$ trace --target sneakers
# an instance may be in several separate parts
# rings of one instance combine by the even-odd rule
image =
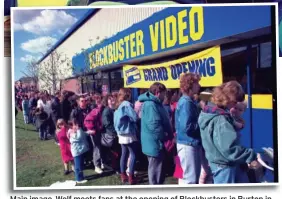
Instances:
[[[88,182],[88,180],[84,180],[80,181],[76,181],[77,184],[83,184]]]
[[[64,170],[64,175],[67,175],[71,172],[69,170]]]
[[[102,174],[103,172],[103,170],[99,167],[95,167],[95,172],[99,174]]]
[[[105,165],[103,164],[101,164],[101,169],[104,170],[105,169]]]

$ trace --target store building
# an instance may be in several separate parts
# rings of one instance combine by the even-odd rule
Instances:
[[[275,10],[274,6],[247,6],[241,7],[230,6],[226,7],[202,7],[192,8],[188,7],[166,8],[155,7],[151,8],[120,8],[110,13],[110,8],[90,10],[86,16],[68,32],[66,36],[56,49],[61,49],[71,55],[77,53],[83,47],[85,51],[72,57],[72,62],[74,70],[70,79],[79,81],[79,77],[86,69],[89,73],[88,78],[92,81],[81,82],[82,93],[97,90],[104,93],[116,91],[125,85],[123,66],[129,64],[137,67],[163,63],[199,53],[216,46],[220,46],[222,81],[225,82],[234,79],[240,82],[247,92],[248,108],[244,116],[247,125],[242,133],[243,137],[242,144],[259,150],[263,147],[275,147],[274,138],[277,132],[275,119],[276,115],[276,63]],[[105,38],[103,41],[87,49],[89,39],[98,37]],[[138,96],[138,88],[132,88],[134,99]]]
[[[277,151],[276,65],[276,47],[275,6],[228,6],[226,7],[185,7],[165,8],[161,7],[141,8],[121,8],[110,10],[113,8],[92,9],[76,24],[69,31],[51,50],[58,50],[71,57],[74,68],[67,76],[63,89],[83,92],[98,91],[104,93],[116,91],[120,88],[126,86],[129,78],[125,78],[123,69],[125,65],[134,65],[140,72],[142,65],[151,66],[155,64],[162,64],[180,59],[184,57],[196,55],[214,47],[220,47],[220,68],[222,76],[221,81],[237,80],[242,84],[247,94],[248,108],[244,114],[245,126],[242,132],[241,142],[244,146],[251,147],[260,152],[263,147],[270,147]],[[138,88],[132,88],[134,101],[138,96]],[[82,82],[81,75],[88,76],[87,82]],[[201,71],[206,66],[199,70],[202,76],[210,73]],[[48,60],[48,53],[40,61]],[[89,39],[94,43],[89,49]],[[179,73],[192,69],[188,67]],[[85,49],[82,53],[81,48]]]

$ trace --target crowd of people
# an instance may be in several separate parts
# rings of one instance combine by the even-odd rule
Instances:
[[[229,183],[248,183],[247,171],[251,167],[256,167],[260,166],[257,160],[260,156],[251,149],[243,147],[240,143],[240,132],[245,126],[242,116],[246,108],[244,101],[245,95],[241,85],[235,81],[231,81],[214,88],[211,94],[210,100],[199,100],[200,78],[197,74],[187,73],[180,76],[180,95],[169,92],[165,86],[158,82],[153,83],[148,90],[141,89],[139,99],[132,105],[131,100],[131,90],[127,88],[121,88],[118,93],[108,94],[104,97],[99,93],[91,93],[78,96],[71,92],[65,91],[51,95],[47,92],[31,91],[26,93],[16,94],[16,102],[17,108],[22,110],[25,123],[31,123],[35,125],[38,131],[40,140],[45,141],[50,135],[60,147],[65,176],[73,170],[77,184],[87,182],[82,171],[86,164],[93,164],[96,173],[101,174],[107,167],[111,167],[115,172],[119,173],[121,181],[130,185],[137,184],[142,181],[138,175],[136,168],[138,162],[146,168],[150,185],[163,184],[167,173],[171,170],[174,177],[178,178],[179,184],[197,184],[206,183],[210,176],[214,184]]]

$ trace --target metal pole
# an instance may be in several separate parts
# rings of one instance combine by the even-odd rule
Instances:
[[[250,139],[251,143],[250,144],[252,149],[253,147],[253,129],[252,118],[253,120],[252,111],[252,73],[251,69],[252,63],[252,48],[251,44],[248,44],[247,51],[247,86],[248,102],[248,106],[250,113],[249,122],[250,120]]]
[[[108,86],[108,92],[111,93],[112,92],[111,83],[111,72],[108,72],[108,84],[109,88]]]

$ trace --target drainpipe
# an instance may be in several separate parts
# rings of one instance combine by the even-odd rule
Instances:
[[[253,147],[253,125],[252,118],[253,120],[252,111],[253,113],[252,108],[252,73],[251,69],[252,63],[251,64],[252,58],[252,48],[251,44],[248,44],[247,51],[247,86],[248,102],[248,106],[250,113],[249,122],[250,120],[250,139],[251,143],[250,144],[252,149]]]

